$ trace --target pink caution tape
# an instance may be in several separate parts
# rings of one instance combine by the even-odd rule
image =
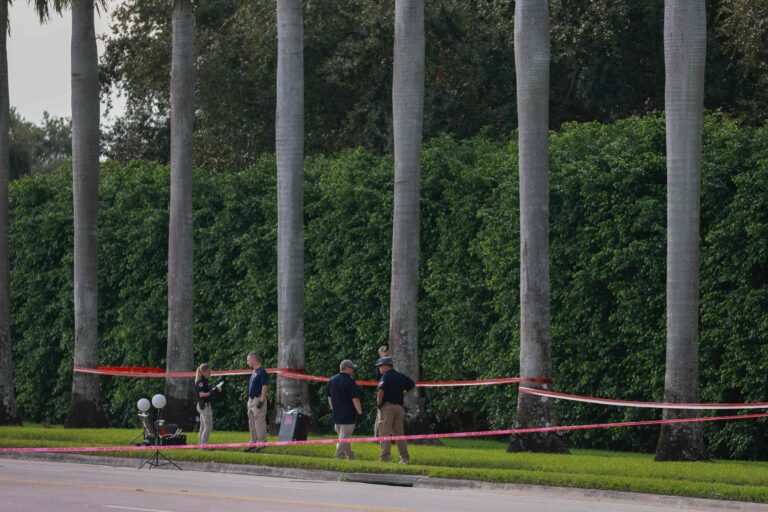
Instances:
[[[759,403],[677,403],[633,401],[591,397],[524,387],[520,387],[520,392],[528,394],[552,398],[595,404],[617,406],[640,408],[663,409],[700,410],[733,410],[756,409],[768,409],[768,403],[761,402]]]
[[[75,367],[75,372],[103,375],[144,378],[166,378],[195,377],[195,372],[166,372],[161,368],[139,367],[99,367],[95,368]],[[517,384],[521,382],[551,384],[551,379],[541,378],[528,378],[512,377],[506,378],[471,380],[457,381],[459,380],[441,381],[417,382],[416,387],[451,387],[484,385]],[[328,382],[331,378],[305,374],[302,369],[288,368],[266,368],[267,372],[286,378],[315,382]],[[225,376],[248,375],[253,371],[249,369],[243,370],[225,370],[212,372],[212,376]],[[357,381],[358,385],[373,387],[378,386],[378,381]]]
[[[99,367],[95,368],[75,367],[74,372],[102,375],[144,378],[160,378],[183,377],[194,378],[197,373],[193,371],[167,372],[161,368],[121,367]],[[243,370],[232,370],[216,371],[212,372],[212,376],[225,376],[248,375],[253,371],[249,369]],[[278,368],[267,368],[267,373],[278,373]]]
[[[407,441],[506,435],[517,435],[535,433],[571,431],[608,428],[615,428],[683,423],[691,423],[766,418],[768,414],[750,414],[742,415],[639,421],[616,423],[544,427],[538,428],[514,429],[436,434],[348,438],[345,442],[355,443],[389,441]],[[168,450],[176,450],[209,448],[218,449],[252,447],[268,447],[310,445],[333,444],[338,443],[338,438],[300,441],[287,441],[244,443],[233,443],[198,445],[129,446],[67,447],[31,448],[0,448],[0,453],[44,453],[101,452],[152,451],[157,449]]]

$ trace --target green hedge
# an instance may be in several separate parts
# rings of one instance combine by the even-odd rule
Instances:
[[[664,374],[665,189],[664,122],[660,115],[607,124],[570,124],[551,136],[551,261],[554,376],[557,390],[614,398],[661,400]],[[442,137],[425,144],[422,161],[422,225],[420,338],[423,379],[468,379],[518,374],[519,252],[517,146],[502,147],[480,138],[463,141]],[[768,343],[768,128],[749,128],[718,114],[705,119],[702,195],[701,374],[703,401],[768,401]],[[309,373],[332,375],[340,359],[348,357],[362,363],[359,378],[372,378],[376,347],[387,340],[393,160],[352,149],[336,157],[308,159],[305,172],[306,268],[306,337]],[[194,175],[195,275],[194,335],[197,361],[209,361],[217,368],[243,368],[245,354],[252,349],[263,353],[268,367],[276,364],[276,219],[274,158],[265,156],[254,168],[227,175],[198,171]],[[19,407],[26,420],[61,422],[66,409],[71,382],[72,324],[72,230],[71,177],[67,168],[14,181],[11,187],[12,307],[15,377]],[[123,168],[109,161],[102,166],[100,222],[100,329],[102,364],[163,366],[165,353],[168,169],[140,161]],[[436,431],[508,427],[514,418],[515,386],[431,389],[428,396]],[[768,440],[762,420],[706,426],[710,449],[718,456],[768,457]],[[160,381],[104,377],[103,384],[109,415],[115,425],[132,424],[136,399],[163,390]],[[570,434],[573,444],[652,451],[658,429],[646,427]],[[660,413],[560,403],[560,422],[566,424],[655,418]],[[224,398],[216,406],[217,429],[245,428],[244,378],[229,378]],[[321,429],[329,423],[322,385],[309,384]]]

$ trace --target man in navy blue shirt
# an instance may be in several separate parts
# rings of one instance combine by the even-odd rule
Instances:
[[[256,353],[250,352],[247,357],[247,364],[253,371],[249,379],[247,408],[250,437],[250,443],[267,442],[267,428],[266,424],[267,410],[267,395],[269,387],[269,378],[267,372],[261,365],[261,359]],[[262,447],[248,447],[243,451],[250,452],[256,452],[261,451]]]
[[[379,435],[383,437],[404,435],[404,429],[405,411],[403,406],[405,394],[409,392],[415,387],[415,383],[408,377],[394,370],[394,360],[390,357],[382,357],[377,361],[376,366],[382,374],[377,390],[376,402],[380,412],[379,429]],[[409,455],[406,441],[397,441],[397,445],[400,456],[400,464],[409,464]],[[389,461],[391,450],[391,441],[383,441],[379,444],[381,448],[379,461]]]
[[[333,415],[334,427],[340,441],[337,443],[335,457],[342,459],[356,459],[350,443],[340,440],[351,438],[358,416],[362,414],[362,408],[360,398],[360,390],[352,376],[357,366],[350,359],[341,360],[339,373],[331,378],[327,386],[327,399]]]

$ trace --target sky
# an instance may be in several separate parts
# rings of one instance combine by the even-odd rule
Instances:
[[[39,124],[45,111],[54,116],[71,117],[70,90],[70,56],[71,14],[66,10],[62,16],[54,14],[51,20],[44,25],[40,25],[34,10],[26,0],[15,0],[9,12],[11,33],[8,39],[9,87],[10,103],[24,119]],[[108,33],[109,12],[95,14],[96,35]],[[122,112],[124,108],[123,102],[117,97],[114,112]],[[102,42],[97,42],[100,57],[103,51]],[[110,122],[103,115],[104,109],[102,104],[103,122]]]

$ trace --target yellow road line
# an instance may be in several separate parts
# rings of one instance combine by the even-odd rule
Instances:
[[[300,506],[329,508],[337,510],[359,510],[373,512],[418,512],[412,509],[393,508],[348,504],[287,499],[229,495],[225,494],[188,491],[184,490],[172,490],[96,484],[89,484],[20,479],[0,478],[0,484],[42,485],[83,489],[131,492],[143,492],[151,494],[189,496],[266,503],[283,504]]]

